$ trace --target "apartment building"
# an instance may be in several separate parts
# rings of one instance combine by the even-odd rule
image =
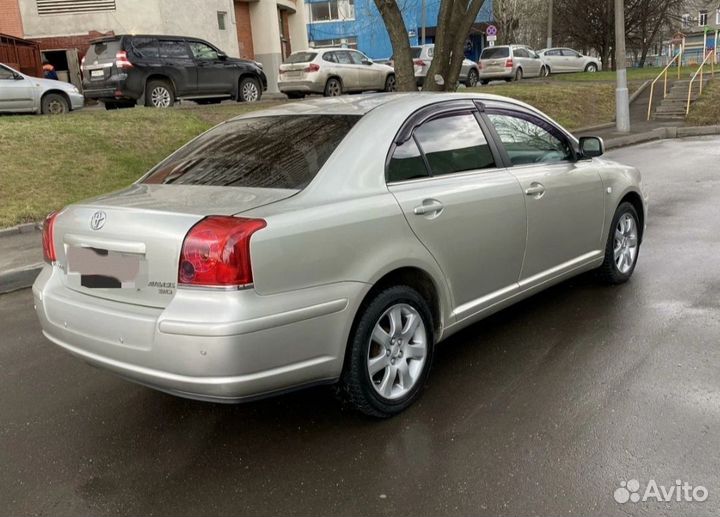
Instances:
[[[76,48],[81,57],[85,52],[90,40],[104,34],[139,33],[195,36],[211,42],[229,54],[259,61],[263,64],[269,81],[268,89],[276,92],[276,76],[279,63],[295,48],[307,48],[306,11],[302,0],[46,0],[0,0],[0,32],[38,42],[47,57],[56,58],[47,52]],[[63,59],[59,53],[58,58],[62,71]]]
[[[685,62],[701,62],[706,51],[716,48],[717,41],[720,34],[720,0],[688,0],[685,4],[681,17],[679,30],[684,35],[685,43]]]
[[[392,47],[382,19],[373,0],[306,0],[308,27],[308,37],[310,45],[317,48],[343,45],[360,50],[373,59],[389,58],[392,53]],[[485,44],[484,33],[487,26],[492,20],[493,4],[492,0],[486,0],[476,19],[466,44],[466,55],[472,59],[477,59]],[[422,0],[405,0],[400,4],[411,44],[416,45],[421,42],[422,32]],[[439,1],[426,1],[425,13],[426,25],[426,43],[434,42],[438,14],[440,5]]]

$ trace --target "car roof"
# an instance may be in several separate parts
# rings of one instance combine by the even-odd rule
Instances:
[[[161,34],[119,34],[115,35],[103,36],[92,40],[88,43],[93,44],[109,41],[116,41],[125,38],[145,38],[168,39],[177,39],[201,41],[206,41],[201,38],[190,36],[171,35]]]

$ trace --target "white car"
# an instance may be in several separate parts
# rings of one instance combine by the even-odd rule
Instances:
[[[603,70],[600,59],[593,57],[584,55],[570,48],[549,48],[538,52],[548,68],[549,73],[582,72],[595,72]]]
[[[414,71],[418,86],[422,87],[434,55],[434,44],[425,44],[427,45],[412,46],[411,51],[413,59]],[[468,87],[473,87],[477,85],[479,74],[479,70],[476,63],[468,59],[464,59],[461,66],[461,70],[458,81]]]
[[[546,77],[549,73],[546,64],[540,55],[525,45],[505,45],[501,46],[485,47],[478,63],[480,70],[479,77],[481,84],[485,85],[494,80],[517,81],[531,77]]]
[[[60,114],[79,109],[84,106],[84,97],[74,85],[65,82],[28,76],[6,65],[0,63],[0,113],[27,113]]]

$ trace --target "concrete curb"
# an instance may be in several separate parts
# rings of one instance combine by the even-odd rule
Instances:
[[[716,135],[720,134],[720,124],[715,126],[667,127],[657,128],[651,131],[640,133],[609,139],[605,143],[606,149],[611,149],[623,147],[656,140],[712,135]]]
[[[42,263],[38,263],[16,269],[0,272],[0,295],[21,289],[31,287],[41,270],[43,265]]]
[[[42,222],[37,222],[35,223],[27,223],[7,228],[0,228],[0,238],[7,236],[19,234],[24,233],[30,233],[34,231],[42,231]]]

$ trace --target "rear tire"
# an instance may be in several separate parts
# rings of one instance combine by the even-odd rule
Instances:
[[[152,80],[147,83],[146,87],[145,106],[159,108],[165,108],[172,107],[175,101],[175,97],[173,89],[169,82],[162,80]]]
[[[514,78],[515,81],[518,82],[522,80],[523,78],[523,73],[522,68],[518,68],[516,71]]]
[[[262,93],[259,82],[257,79],[250,77],[244,77],[239,84],[239,100],[242,102],[256,102],[261,99]]]
[[[342,95],[342,85],[339,80],[340,79],[334,78],[330,78],[326,83],[324,90],[324,96],[326,97],[337,96]]]
[[[389,74],[391,75],[388,75],[385,82],[384,91],[387,92],[392,92],[396,91],[396,79],[394,74]]]
[[[617,209],[613,218],[605,248],[605,256],[603,264],[596,271],[598,278],[603,282],[609,284],[620,284],[628,281],[632,275],[636,266],[640,248],[640,239],[642,230],[639,225],[639,218],[635,208],[630,202],[623,202]]]
[[[416,290],[408,286],[401,285],[385,289],[361,307],[348,343],[349,351],[337,390],[341,399],[355,409],[367,415],[379,418],[386,418],[399,413],[412,404],[419,396],[428,376],[433,357],[434,343],[434,332],[432,316],[426,301]]]
[[[41,106],[42,114],[49,115],[57,115],[66,113],[70,111],[68,101],[62,94],[54,93],[48,93],[42,97]]]

